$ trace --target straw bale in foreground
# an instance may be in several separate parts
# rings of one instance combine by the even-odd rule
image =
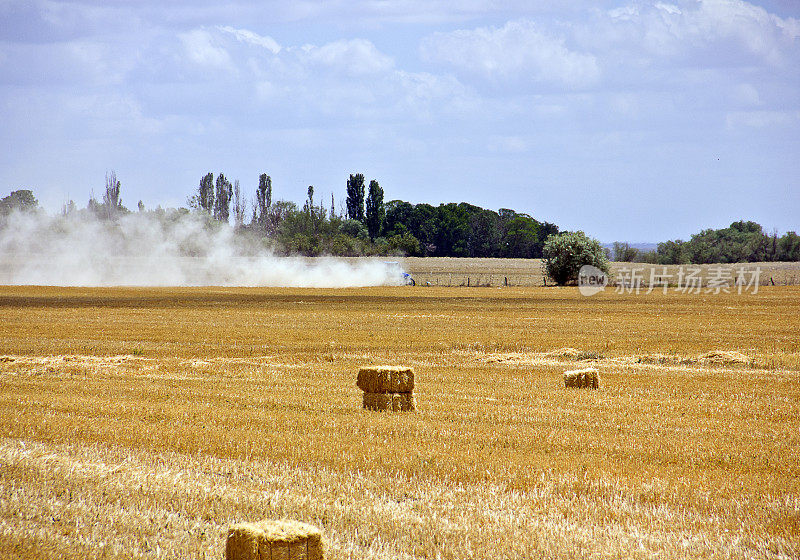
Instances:
[[[412,393],[414,386],[414,372],[413,368],[400,366],[370,366],[360,368],[357,380],[357,386],[366,393]]]
[[[254,523],[242,523],[231,526],[228,531],[226,547],[226,560],[322,560],[324,556],[324,544],[320,530],[311,525],[291,520],[271,520],[267,519]]]
[[[382,411],[409,412],[415,410],[415,399],[412,393],[369,393],[365,392],[363,395],[363,409]]]
[[[564,377],[565,387],[570,388],[590,388],[595,389],[599,388],[599,373],[597,369],[593,368],[584,368],[586,369],[574,370],[569,370],[564,372]]]

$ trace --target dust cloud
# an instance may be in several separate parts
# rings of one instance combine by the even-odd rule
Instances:
[[[403,283],[401,265],[374,259],[361,259],[285,257],[273,254],[260,242],[235,233],[232,227],[192,214],[171,211],[123,214],[112,220],[101,220],[86,212],[76,212],[66,215],[50,216],[43,213],[13,213],[0,223],[0,285],[95,286],[240,286],[332,288],[398,285]]]

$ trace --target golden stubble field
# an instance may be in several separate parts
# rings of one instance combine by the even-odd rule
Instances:
[[[266,517],[288,517],[320,525],[329,539],[329,558],[797,558],[800,554],[800,287],[762,287],[757,294],[603,294],[583,299],[575,288],[387,288],[332,290],[272,289],[84,289],[0,287],[0,558],[222,558],[227,525]],[[416,367],[418,411],[412,414],[365,412],[355,380],[359,365],[404,364]],[[597,366],[602,378],[601,390],[566,390],[560,377],[565,368]]]

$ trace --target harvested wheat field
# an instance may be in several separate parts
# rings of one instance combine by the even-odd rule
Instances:
[[[797,558],[800,554],[800,287],[764,287],[755,294],[603,294],[583,299],[575,288],[387,288],[331,290],[277,289],[84,289],[2,287],[0,301],[0,558],[224,558],[226,533],[236,523],[288,518],[320,527],[327,543],[326,558]],[[401,413],[365,411],[356,378],[360,367],[385,364],[413,367],[416,412]],[[594,367],[603,381],[597,390],[565,389],[564,371]]]

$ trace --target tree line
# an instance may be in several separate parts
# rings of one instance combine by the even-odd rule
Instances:
[[[760,224],[752,221],[736,221],[726,228],[716,229],[705,229],[691,236],[688,241],[674,240],[658,243],[657,249],[649,251],[640,251],[625,243],[613,243],[612,256],[614,261],[640,262],[652,264],[703,264],[749,262],[800,261],[800,237],[795,231],[790,231],[779,237],[777,232],[766,233]]]
[[[302,208],[292,201],[274,199],[271,176],[261,173],[254,195],[249,199],[243,194],[238,180],[231,181],[223,174],[205,173],[187,201],[188,208],[146,210],[142,201],[138,202],[137,211],[171,219],[191,212],[206,220],[209,227],[233,223],[236,233],[255,240],[279,254],[350,256],[384,255],[469,257],[541,258],[547,240],[560,232],[556,225],[510,209],[489,210],[468,203],[416,204],[397,199],[384,202],[384,191],[376,179],[368,181],[362,173],[350,174],[345,183],[346,204],[338,212],[332,192],[330,205],[315,197],[315,189],[310,185]],[[793,230],[781,236],[765,233],[761,225],[751,221],[738,221],[723,229],[707,229],[691,236],[688,241],[676,240],[659,243],[654,251],[640,251],[625,243],[615,243],[606,256],[614,260],[662,264],[687,264],[780,261],[800,261],[800,237]],[[122,204],[120,181],[113,171],[106,175],[102,201],[91,195],[85,209],[79,209],[71,199],[62,208],[62,214],[88,213],[99,219],[112,220],[131,211]],[[0,200],[0,220],[15,210],[32,212],[40,209],[32,190],[21,189]]]
[[[252,204],[252,212],[249,222],[245,221],[247,201],[243,199],[238,182],[231,183],[221,172],[215,179],[211,172],[202,177],[196,192],[187,200],[191,208],[221,222],[228,222],[232,211],[235,227],[240,231],[262,236],[271,241],[273,248],[286,254],[355,256],[360,255],[380,255],[541,258],[544,243],[549,235],[559,232],[557,225],[539,221],[526,214],[503,208],[497,212],[466,203],[414,204],[400,200],[384,201],[384,190],[374,178],[367,183],[362,173],[350,174],[346,182],[346,204],[342,212],[337,213],[333,193],[330,207],[315,198],[314,186],[308,186],[307,198],[302,209],[291,201],[273,200],[272,181],[269,175],[261,174]]]

